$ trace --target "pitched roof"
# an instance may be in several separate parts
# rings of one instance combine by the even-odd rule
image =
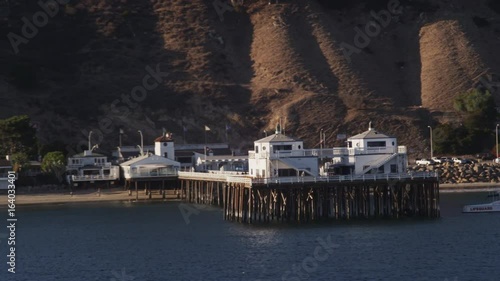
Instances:
[[[393,138],[393,136],[389,136],[385,134],[379,132],[372,128],[372,129],[366,131],[357,135],[348,138],[351,139],[367,139],[386,138]]]
[[[145,155],[137,157],[125,162],[121,163],[120,166],[129,166],[148,158],[153,157],[157,157],[158,159],[162,159],[167,162],[172,163],[178,163],[178,162],[165,157],[152,154],[145,154]],[[149,163],[148,166],[153,166],[157,164]]]
[[[258,143],[277,142],[291,142],[300,141],[299,139],[295,139],[293,138],[280,133],[277,134],[274,134],[266,137],[256,141],[254,142]]]
[[[145,155],[137,157],[134,158],[125,162],[121,163],[120,162],[120,166],[128,166],[135,163],[139,161],[147,158],[151,156],[147,154],[145,154]]]
[[[164,135],[159,137],[154,140],[156,142],[169,142],[173,141],[173,139],[170,134],[166,134],[168,135]]]

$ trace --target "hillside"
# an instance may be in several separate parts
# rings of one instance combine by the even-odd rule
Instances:
[[[355,47],[356,28],[364,30],[373,18],[371,11],[378,14],[387,8],[388,1],[321,1],[289,0],[269,5],[267,1],[234,1],[237,7],[227,6],[226,1],[202,0],[85,0],[51,8],[58,10],[30,39],[18,44],[18,54],[11,44],[9,34],[23,35],[23,16],[32,21],[34,13],[44,10],[33,1],[11,0],[7,8],[0,6],[0,118],[22,113],[29,114],[37,126],[43,143],[58,140],[84,145],[90,130],[95,133],[94,140],[109,148],[117,145],[119,127],[125,130],[124,144],[138,144],[137,130],[143,130],[147,143],[165,129],[173,132],[177,141],[183,142],[184,128],[187,142],[203,142],[205,124],[212,129],[207,135],[209,142],[224,141],[227,123],[231,128],[227,136],[234,147],[245,148],[265,130],[271,131],[280,117],[286,122],[286,132],[305,140],[309,147],[317,145],[319,129],[327,129],[327,145],[343,145],[335,136],[342,133],[351,135],[365,129],[370,120],[380,130],[397,136],[417,154],[427,152],[428,126],[443,122],[459,122],[453,111],[453,97],[474,87],[485,87],[491,90],[498,102],[497,76],[499,65],[500,8],[489,1],[401,1],[400,13],[392,13],[387,25],[370,37],[367,46]],[[346,44],[357,48],[356,52],[346,56]],[[146,75],[153,72],[160,72],[154,77]]]

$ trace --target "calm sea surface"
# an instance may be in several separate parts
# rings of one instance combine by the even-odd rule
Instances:
[[[221,209],[213,208],[196,211],[183,205],[183,211],[194,211],[187,223],[179,208],[180,203],[127,204],[119,203],[47,206],[39,207],[18,207],[17,237],[17,257],[16,274],[7,274],[6,214],[6,210],[1,208],[0,249],[0,280],[32,280],[36,281],[67,280],[139,281],[154,280],[385,280],[500,280],[500,214],[462,214],[461,209],[464,204],[487,202],[486,193],[468,193],[464,194],[441,194],[442,218],[434,220],[392,220],[337,222],[303,225],[246,225],[223,221]]]

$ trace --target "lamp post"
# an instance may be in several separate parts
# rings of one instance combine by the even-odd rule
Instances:
[[[138,130],[139,135],[140,133],[141,141],[141,150],[140,152],[142,157],[143,155],[143,135],[141,130]]]
[[[430,126],[427,127],[430,129],[430,142],[431,156],[431,160],[433,157],[433,136],[432,127]]]
[[[92,149],[91,144],[91,136],[93,132],[94,131],[90,131],[89,133],[88,140],[88,149],[91,150]]]
[[[323,129],[321,129],[320,132],[320,149],[324,148],[323,147]]]
[[[498,129],[500,125],[500,124],[496,124],[496,158],[500,157],[499,156],[498,141]]]

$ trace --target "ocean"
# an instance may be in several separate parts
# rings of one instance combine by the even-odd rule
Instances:
[[[203,207],[174,202],[132,203],[92,203],[18,207],[16,229],[16,274],[8,273],[6,229],[7,209],[0,209],[5,226],[0,229],[0,280],[67,281],[80,281],[212,280],[428,280],[456,281],[469,280],[500,280],[500,213],[461,214],[462,205],[489,201],[485,192],[472,193],[441,193],[441,219],[419,219],[334,221],[304,224],[273,224],[247,225],[222,220],[222,210],[216,207]]]

